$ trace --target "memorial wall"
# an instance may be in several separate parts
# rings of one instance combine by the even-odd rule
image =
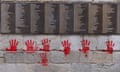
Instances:
[[[0,4],[0,26],[0,33],[5,34],[120,34],[120,21],[119,23],[120,13],[119,15],[120,4],[118,3],[106,2],[102,3],[102,2],[97,3],[87,2],[36,2],[24,2],[2,1]]]

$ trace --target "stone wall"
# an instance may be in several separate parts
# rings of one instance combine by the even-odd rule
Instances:
[[[0,35],[0,72],[120,72],[120,49],[120,36],[118,35],[84,35],[86,36],[82,35]],[[41,40],[46,39],[47,37],[50,41],[51,40],[49,44],[50,44],[50,51],[38,50],[36,50],[32,52],[27,52],[23,50],[26,49],[25,41],[30,40],[34,40],[34,47],[38,49],[42,48],[43,46]],[[6,48],[10,48],[10,43],[8,42],[12,40],[15,39],[19,42],[17,47],[17,51],[6,51]],[[66,57],[65,52],[67,51],[61,51],[65,49],[64,48],[61,43],[61,42],[65,40],[69,40],[70,44],[71,42],[70,49],[70,54],[69,52]],[[88,44],[89,48],[88,52],[86,53],[84,52],[83,47],[81,43],[82,40],[86,40],[90,41],[90,44]],[[42,61],[42,58],[40,54],[45,52],[46,53],[46,57],[48,61],[47,60],[46,65],[44,65],[44,61],[43,59],[43,63],[38,63]],[[120,0],[80,0],[83,1],[90,1],[97,2],[101,1],[108,2],[116,2]],[[109,45],[112,46],[113,50],[111,50],[107,49],[107,46],[106,41],[108,41],[109,40],[113,42]],[[38,1],[80,1],[78,0],[35,0]],[[25,1],[23,0],[0,0],[3,1]],[[29,1],[34,1],[32,0],[26,0]],[[81,49],[82,51],[79,50]],[[110,52],[113,51],[112,53]],[[87,57],[86,55],[87,53]]]
[[[1,62],[0,67],[1,71],[0,72],[10,72],[8,71],[15,72],[120,72],[119,65],[120,67],[120,39],[119,41],[120,37],[119,35],[113,35],[107,36],[103,35],[99,36],[95,35],[84,35],[86,36],[78,35],[56,35],[0,35],[0,64]],[[27,47],[24,42],[28,40],[30,40],[34,41],[34,48],[37,48],[38,50],[33,51],[35,52],[30,52],[24,51]],[[10,44],[9,41],[13,40],[15,39],[19,42],[17,47],[17,51],[6,51],[6,48],[10,48]],[[64,52],[66,51],[60,51],[65,49],[63,47],[61,42],[65,40],[68,40],[71,45],[70,46],[70,54],[69,52],[66,56]],[[51,40],[50,41],[49,46],[50,44],[50,49],[49,51],[41,50],[40,51],[39,48],[43,48],[42,42],[42,40],[47,39]],[[87,53],[85,53],[84,54],[84,50],[82,51],[78,50],[81,49],[81,50],[85,47],[82,46],[81,40],[82,41],[85,40],[90,41],[90,44],[88,44],[89,49]],[[112,42],[110,46],[113,48],[113,52],[111,53],[108,52],[110,51],[106,49],[108,48],[106,42],[107,40],[112,41]],[[45,66],[44,62],[42,63],[42,58],[43,58],[40,54],[42,53],[46,53],[46,57],[48,61],[47,61]],[[40,61],[41,63],[39,63]],[[87,46],[87,43],[86,44]],[[114,44],[116,45],[113,45]],[[87,54],[87,57],[86,55]]]

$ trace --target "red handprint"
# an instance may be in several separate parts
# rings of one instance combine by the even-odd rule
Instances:
[[[103,50],[109,54],[112,54],[113,52],[113,48],[115,44],[116,43],[112,43],[114,42],[109,40],[105,42],[107,43],[106,44],[107,50]]]
[[[36,48],[35,50],[34,44],[34,41],[32,40],[27,40],[25,43],[26,47],[27,47],[25,51],[31,53],[31,52],[35,52]]]
[[[79,49],[79,51],[82,51],[85,55],[86,58],[88,55],[89,47],[90,43],[91,42],[87,40],[83,40],[81,41],[82,49]]]
[[[49,53],[50,49],[50,43],[51,41],[47,39],[43,39],[42,42],[42,44],[43,48],[39,50],[44,51],[48,51]]]
[[[64,50],[59,50],[62,51],[63,51],[66,57],[69,53],[70,55],[70,47],[71,43],[67,40],[65,40],[61,42],[63,47],[64,47]]]
[[[40,53],[41,61],[37,63],[43,64],[41,65],[45,66],[49,66],[48,65],[47,53],[43,52],[45,53]]]
[[[12,51],[16,52],[17,51],[17,47],[19,42],[15,39],[11,39],[13,40],[9,40],[10,47],[5,49],[7,50],[5,51]]]

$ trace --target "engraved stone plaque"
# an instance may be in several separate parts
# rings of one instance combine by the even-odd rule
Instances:
[[[88,31],[89,34],[100,34],[102,31],[102,4],[100,3],[92,3],[90,4],[89,5],[89,18]]]
[[[1,33],[13,33],[11,34],[15,33],[15,4],[11,2],[2,2],[1,5]]]
[[[45,3],[45,33],[52,34],[57,34],[59,31],[59,4],[55,3]]]
[[[22,2],[20,3],[16,3],[16,10],[15,8],[16,12],[16,33],[21,34],[30,34],[30,3],[26,3]]]
[[[0,3],[0,34],[1,32],[1,1]]]
[[[115,33],[120,34],[120,3],[118,3],[117,6],[117,32]]]
[[[103,27],[102,25],[103,30],[102,33],[105,34],[114,34],[116,31],[116,27],[117,23],[116,25],[117,21],[117,4],[111,3],[104,3],[103,6]]]
[[[31,20],[30,19],[31,23],[31,33],[36,34],[44,33],[44,12],[45,14],[44,9],[44,3],[31,3],[31,18],[30,16]]]
[[[82,34],[87,33],[88,33],[88,5],[90,4],[86,3],[75,3],[74,6],[74,33]]]
[[[61,3],[60,6],[60,26],[59,24],[60,28],[59,26],[60,29],[59,30],[61,34],[69,34],[73,33],[73,22],[74,12],[73,14],[74,10],[73,12],[74,8],[73,10],[73,4],[71,3]]]

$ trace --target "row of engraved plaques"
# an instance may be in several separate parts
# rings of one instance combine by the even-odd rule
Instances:
[[[120,4],[116,3],[92,3],[84,2],[72,3],[68,3],[60,2],[62,3],[51,2],[47,2],[43,3],[39,2],[1,2],[0,5],[1,10],[0,22],[0,33],[7,34],[119,34],[120,32]]]

